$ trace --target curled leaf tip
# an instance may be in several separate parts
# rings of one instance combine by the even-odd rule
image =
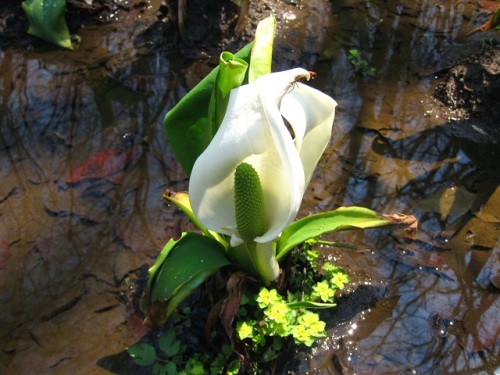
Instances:
[[[311,77],[311,72],[307,71],[302,71],[302,72],[296,75],[294,79],[294,82],[298,82],[306,80],[307,81],[309,81]]]
[[[395,225],[402,226],[405,230],[409,238],[415,238],[416,233],[418,229],[418,220],[412,215],[408,215],[401,213],[397,213],[395,214],[386,214],[380,215],[384,218],[390,221],[390,224]]]
[[[171,189],[167,188],[163,194],[163,198],[166,199],[170,199],[175,197],[176,193],[177,192],[172,191]]]

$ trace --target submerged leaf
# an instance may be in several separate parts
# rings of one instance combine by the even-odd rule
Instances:
[[[450,186],[452,187],[441,188],[434,193],[427,197],[422,199],[412,199],[411,203],[419,209],[429,212],[435,212],[441,215],[441,220],[445,220],[449,216],[460,216],[466,213],[472,206],[477,194],[469,192],[464,186]]]
[[[500,26],[500,4],[497,2],[488,1],[480,0],[479,3],[483,9],[492,13],[485,23],[475,28],[469,32],[466,36],[470,36],[478,32],[485,32],[494,29],[498,29]]]
[[[101,151],[93,155],[81,163],[71,172],[66,181],[69,184],[73,184],[86,179],[94,179],[108,177],[123,170],[132,163],[136,162],[142,154],[142,147],[136,146],[125,150],[121,148],[110,149]]]
[[[72,42],[65,18],[66,6],[66,0],[27,0],[22,3],[22,7],[28,17],[30,25],[28,31],[29,34],[33,35],[59,46],[71,50],[77,49]]]

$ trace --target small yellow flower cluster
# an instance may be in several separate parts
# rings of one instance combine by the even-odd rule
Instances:
[[[277,293],[276,289],[270,289],[262,288],[255,299],[262,312],[262,316],[260,321],[250,320],[242,321],[237,323],[236,330],[239,339],[243,340],[248,338],[252,340],[254,347],[266,345],[265,336],[273,336],[286,337],[291,335],[296,343],[311,346],[316,338],[325,336],[325,323],[319,319],[319,315],[305,309],[299,308],[291,308],[281,295]]]
[[[303,343],[308,346],[311,346],[316,338],[326,336],[325,327],[325,322],[321,321],[318,314],[308,311],[307,311],[297,319],[298,324],[293,327],[292,334],[296,341]]]
[[[332,288],[328,280],[324,280],[322,281],[317,283],[313,286],[311,296],[315,299],[319,299],[324,302],[333,302],[335,293],[335,289]]]
[[[334,285],[339,289],[343,289],[344,285],[349,281],[349,277],[344,273],[338,272],[334,274],[334,275],[330,281],[330,283]]]
[[[276,289],[269,289],[262,287],[258,293],[252,296],[245,296],[244,308],[240,312],[246,319],[237,322],[236,327],[237,337],[241,340],[247,340],[252,343],[253,350],[265,356],[276,354],[285,343],[284,338],[293,338],[295,344],[303,344],[307,346],[312,346],[315,340],[326,335],[326,323],[320,319],[319,314],[310,310],[319,309],[335,306],[334,300],[336,291],[343,289],[345,284],[349,281],[347,274],[340,268],[329,262],[322,263],[322,275],[316,271],[319,266],[320,252],[310,249],[299,254],[306,265],[307,271],[292,288],[287,289],[287,297],[280,295]]]
[[[347,274],[339,267],[335,266],[329,262],[325,262],[322,267],[325,274],[325,278],[328,279],[332,287],[336,289],[343,289],[345,284],[349,282],[349,278]]]
[[[258,303],[260,308],[263,309],[276,302],[282,300],[282,297],[278,294],[276,289],[273,289],[269,290],[265,288],[262,288],[259,293],[256,299],[257,303]]]
[[[238,322],[237,327],[237,332],[239,339],[243,340],[244,339],[249,338],[253,338],[254,334],[254,331],[255,321],[249,320],[251,321],[246,321]]]

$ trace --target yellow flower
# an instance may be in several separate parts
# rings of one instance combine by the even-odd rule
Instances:
[[[281,300],[283,298],[277,293],[276,289],[273,289],[269,290],[263,287],[260,291],[256,300],[258,302],[259,306],[259,307],[263,309],[272,304],[276,302]]]
[[[296,343],[302,343],[308,346],[312,345],[314,341],[314,339],[307,328],[301,325],[297,325],[296,327],[295,325],[292,331],[292,334]]]
[[[324,302],[333,302],[333,300],[335,292],[329,284],[327,280],[324,280],[320,282],[313,286],[313,290],[312,295],[313,297],[321,299]]]
[[[246,338],[252,338],[253,336],[253,322],[250,322],[245,321],[241,322],[238,322],[237,325],[236,329],[238,336],[238,338],[242,340]]]
[[[310,325],[309,330],[310,328],[311,335],[315,336],[316,337],[322,337],[326,336],[325,328],[326,324],[324,321],[322,321],[318,320]]]
[[[311,326],[319,321],[319,315],[315,313],[308,311],[307,311],[298,318],[300,324],[305,327],[311,327]]]
[[[275,322],[279,324],[283,324],[287,323],[287,314],[289,310],[289,307],[283,301],[279,301],[274,303],[266,309],[265,313],[267,317],[271,319]]]
[[[336,272],[330,281],[330,283],[336,287],[336,288],[341,289],[343,288],[345,284],[349,281],[349,277],[346,274],[342,272]]]

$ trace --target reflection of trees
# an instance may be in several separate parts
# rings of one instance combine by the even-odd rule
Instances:
[[[421,230],[419,236],[422,246],[392,238],[387,232],[377,231],[365,239],[377,253],[375,268],[389,283],[387,298],[400,297],[390,317],[378,320],[377,306],[370,313],[377,322],[374,332],[360,338],[350,351],[356,353],[350,361],[345,355],[345,366],[356,372],[399,373],[412,370],[428,374],[458,373],[462,371],[489,369],[498,353],[497,332],[499,301],[497,295],[477,285],[475,280],[485,260],[481,258],[476,269],[470,265],[474,262],[470,244],[466,242],[469,219],[475,220],[470,213],[460,214],[456,226],[449,227],[457,217],[442,220],[438,213],[420,210],[412,205],[412,200],[430,196],[441,188],[458,185],[477,195],[472,207],[476,208],[487,202],[498,184],[498,147],[474,142],[467,135],[457,134],[456,128],[465,124],[441,118],[430,107],[434,83],[431,79],[420,79],[413,74],[436,71],[449,65],[452,59],[475,50],[471,45],[449,48],[467,32],[469,26],[463,22],[474,9],[473,5],[432,1],[388,3],[362,1],[347,4],[336,3],[335,15],[339,22],[335,35],[338,49],[333,62],[319,65],[330,83],[326,89],[339,103],[332,145],[325,154],[311,186],[314,198],[309,204],[319,210],[331,209],[341,205],[362,205],[385,213],[401,211],[419,216]],[[377,68],[377,75],[368,82],[354,76],[345,60],[344,48],[358,48],[370,65]],[[450,229],[443,244],[433,240],[441,231]],[[478,340],[490,344],[476,353]],[[492,230],[498,232],[498,225],[489,223]],[[481,331],[484,338],[474,341]],[[450,240],[449,233],[458,234]]]
[[[107,67],[102,61],[96,64],[86,64],[86,50],[62,56],[59,52],[40,54],[11,50],[2,51],[0,85],[0,176],[0,239],[11,244],[10,257],[0,275],[1,300],[5,307],[0,314],[2,348],[14,354],[21,347],[24,355],[11,355],[11,360],[18,365],[26,361],[26,350],[30,352],[30,362],[47,356],[48,348],[61,348],[58,356],[72,358],[66,351],[79,344],[84,351],[95,340],[103,341],[97,336],[78,344],[71,341],[80,336],[80,330],[91,332],[90,326],[110,331],[116,328],[101,320],[105,316],[92,313],[104,300],[111,305],[118,302],[112,293],[119,293],[123,280],[155,255],[171,234],[178,234],[178,224],[171,211],[162,208],[161,197],[167,184],[176,184],[183,176],[177,172],[162,129],[163,116],[186,91],[176,73],[170,71],[170,60],[163,55],[134,61],[125,58],[122,66]],[[74,186],[67,186],[64,181],[74,167],[99,151],[142,144],[144,152],[138,162],[110,178],[83,182]],[[83,294],[92,307],[74,298]],[[41,337],[34,339],[32,331],[43,332]],[[40,319],[57,315],[57,325],[50,319]],[[105,78],[112,70],[117,75],[113,78]],[[67,316],[80,318],[77,325]],[[51,335],[56,329],[65,335]]]
[[[470,369],[478,370],[491,368],[498,353],[498,347],[494,344],[498,337],[498,320],[500,312],[500,299],[497,294],[492,294],[480,287],[467,275],[462,253],[445,253],[449,258],[446,264],[446,275],[442,274],[430,267],[415,262],[416,254],[403,254],[404,249],[395,249],[398,245],[379,232],[367,238],[371,248],[377,249],[379,260],[376,269],[383,272],[386,279],[391,281],[386,297],[399,296],[398,304],[392,309],[392,316],[382,321],[371,335],[358,341],[354,370],[362,372],[370,368],[385,373],[397,373],[407,365],[419,372],[434,374],[456,373]],[[374,309],[375,320],[378,313]]]

